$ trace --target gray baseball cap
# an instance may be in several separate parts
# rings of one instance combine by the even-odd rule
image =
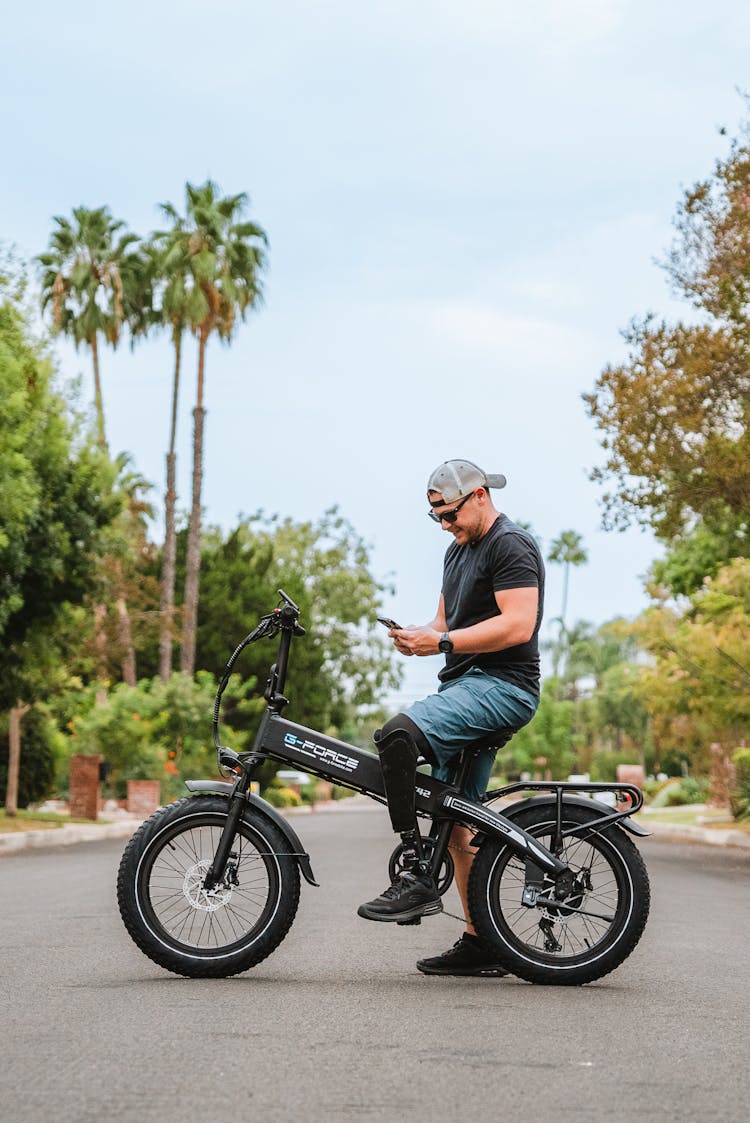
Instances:
[[[455,459],[440,464],[432,473],[428,481],[427,490],[441,494],[444,503],[451,503],[464,497],[479,487],[500,489],[506,486],[506,477],[501,474],[487,474],[472,461]]]

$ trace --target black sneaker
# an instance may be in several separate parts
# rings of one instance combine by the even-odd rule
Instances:
[[[428,877],[420,877],[409,871],[403,871],[380,896],[360,906],[357,911],[359,916],[369,920],[389,922],[401,922],[441,912],[443,907],[441,898],[433,881]]]
[[[497,977],[507,976],[509,972],[498,963],[493,952],[488,950],[477,937],[465,932],[452,948],[440,955],[418,961],[416,965],[420,972],[430,975]]]

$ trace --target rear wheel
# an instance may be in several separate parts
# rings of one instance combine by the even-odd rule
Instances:
[[[574,873],[574,891],[560,904],[525,904],[522,899],[526,882],[525,863],[500,840],[486,838],[470,870],[469,894],[471,914],[480,936],[496,950],[501,963],[517,976],[536,983],[574,985],[590,982],[611,972],[632,952],[643,932],[649,912],[650,894],[648,877],[641,855],[621,828],[614,826],[592,832],[587,826],[596,813],[574,805],[563,808],[563,846],[558,856]],[[513,821],[550,848],[555,825],[554,808],[534,807],[513,817]],[[539,895],[542,899],[554,897],[554,883],[547,879]]]
[[[226,821],[228,800],[220,796],[187,798],[160,810],[146,822],[131,840],[122,857],[118,877],[118,901],[122,918],[132,938],[147,956],[170,971],[192,977],[224,977],[244,971],[266,958],[286,935],[297,911],[300,883],[297,863],[279,829],[263,816],[248,809],[241,820],[222,882],[210,891],[202,887]]]

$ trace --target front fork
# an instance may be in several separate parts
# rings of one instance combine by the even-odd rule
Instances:
[[[245,762],[239,775],[236,780],[229,798],[229,808],[220,839],[211,864],[204,879],[203,888],[207,893],[213,890],[224,878],[239,824],[246,806],[245,794],[256,767],[262,760],[261,756]]]

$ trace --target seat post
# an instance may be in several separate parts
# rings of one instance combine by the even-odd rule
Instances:
[[[462,751],[454,782],[462,793],[474,760],[480,749],[475,745],[469,745]]]

